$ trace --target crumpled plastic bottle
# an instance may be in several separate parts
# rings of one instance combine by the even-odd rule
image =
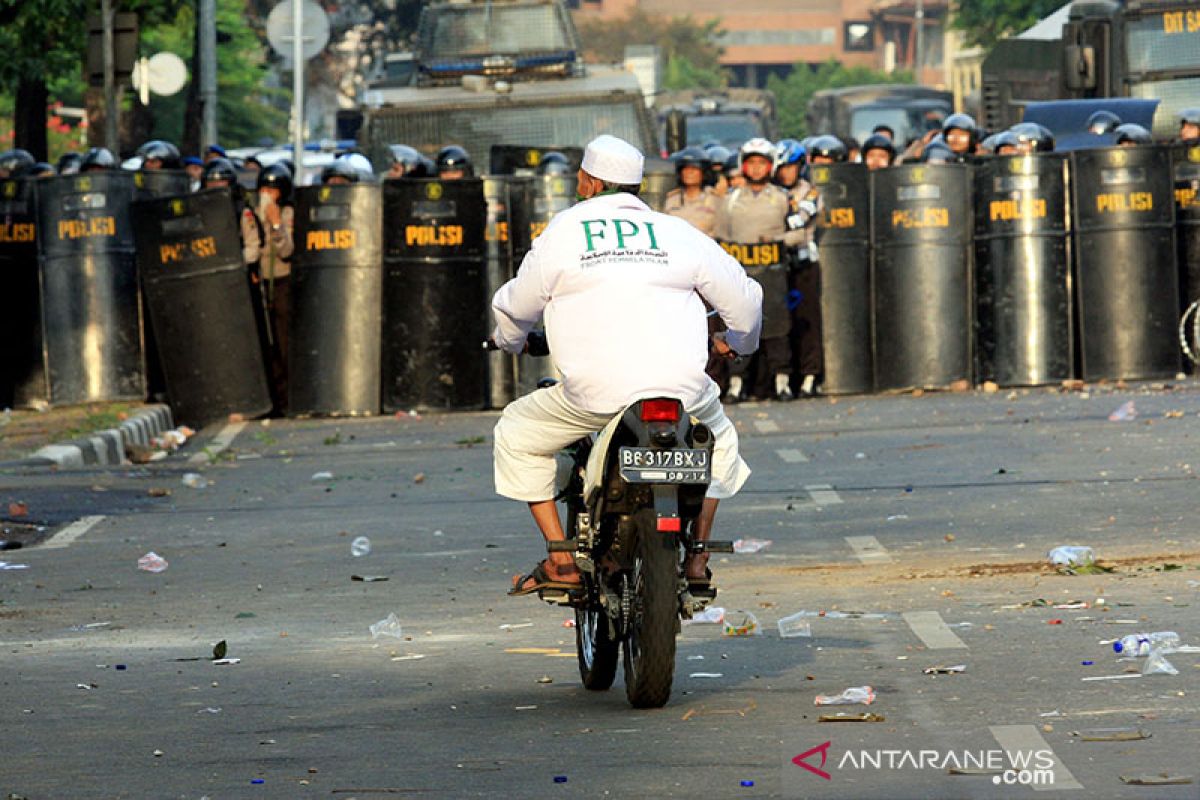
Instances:
[[[1179,634],[1173,631],[1157,631],[1159,632],[1130,634],[1112,643],[1114,651],[1124,656],[1132,656],[1137,657],[1149,655],[1153,650],[1168,650],[1178,647],[1181,642]]]
[[[818,695],[813,703],[818,706],[827,705],[862,704],[870,704],[875,701],[876,694],[871,686],[849,687],[837,695]]]
[[[402,628],[399,620],[394,613],[389,613],[387,618],[369,626],[369,629],[374,639],[378,639],[384,636],[389,636],[399,639],[403,638]]]
[[[368,537],[364,536],[357,536],[351,543],[351,552],[352,556],[357,557],[368,555],[371,551],[371,543]]]
[[[139,558],[138,563],[139,570],[155,573],[161,573],[168,569],[168,561],[154,552],[151,551]]]
[[[1159,674],[1172,675],[1178,675],[1179,671],[1166,658],[1163,650],[1157,649],[1150,650],[1149,656],[1143,666],[1142,675],[1155,675]]]
[[[1057,565],[1077,567],[1090,565],[1095,563],[1095,554],[1093,548],[1086,546],[1060,546],[1052,549],[1048,554],[1048,558],[1052,564]]]

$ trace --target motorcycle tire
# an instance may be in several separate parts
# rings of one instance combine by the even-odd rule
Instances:
[[[576,609],[576,639],[579,670],[584,687],[590,690],[603,691],[611,687],[615,679],[620,651],[620,641],[612,636],[608,615],[603,609]]]
[[[674,538],[657,531],[656,516],[652,508],[638,512],[638,524],[633,574],[631,578],[633,595],[624,646],[624,671],[627,699],[634,708],[661,708],[669,699],[673,682],[678,616],[678,550]]]

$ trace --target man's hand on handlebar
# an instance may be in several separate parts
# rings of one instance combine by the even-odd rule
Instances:
[[[729,360],[734,360],[739,358],[739,354],[728,345],[722,333],[714,333],[711,337],[712,348],[719,357]]]

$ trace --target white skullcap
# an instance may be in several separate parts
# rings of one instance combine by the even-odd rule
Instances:
[[[638,149],[624,140],[611,135],[604,134],[597,137],[588,144],[584,153],[581,166],[584,172],[598,179],[625,186],[640,185],[642,181],[644,157]]]

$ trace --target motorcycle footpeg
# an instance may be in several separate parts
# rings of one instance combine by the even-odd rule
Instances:
[[[690,550],[691,554],[701,554],[706,552],[725,553],[734,553],[733,542],[729,541],[709,540],[711,541],[696,541],[692,543]]]
[[[577,542],[571,539],[560,541],[550,541],[546,543],[546,548],[548,553],[561,552],[576,552],[577,548]]]
[[[559,589],[543,589],[538,592],[538,597],[545,602],[556,605],[563,606],[573,606],[577,601],[582,599],[583,595],[577,592],[574,593]]]

